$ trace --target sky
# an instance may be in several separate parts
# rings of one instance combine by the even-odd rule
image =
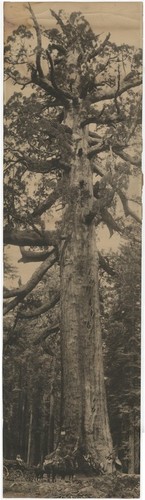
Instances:
[[[137,46],[142,46],[142,2],[124,2],[126,3],[118,2],[33,2],[33,8],[39,22],[48,27],[52,27],[52,19],[49,11],[50,7],[54,10],[64,9],[66,13],[70,13],[73,11],[81,11],[90,23],[93,30],[97,33],[109,31],[111,32],[111,40],[119,44],[124,43]],[[5,35],[9,34],[14,29],[20,24],[25,24],[26,23],[29,27],[31,22],[30,19],[29,14],[26,8],[28,2],[5,2],[4,5],[5,27]]]
[[[73,11],[81,11],[86,17],[95,33],[105,33],[109,31],[111,32],[111,41],[120,44],[124,43],[135,46],[137,48],[142,46],[142,2],[59,2],[32,2],[33,9],[37,17],[38,22],[48,28],[53,27],[54,20],[50,14],[50,7],[57,12],[60,8],[70,14]],[[27,2],[4,2],[4,28],[5,40],[13,31],[21,24],[25,24],[29,28],[33,25],[27,8]],[[107,249],[113,248],[114,250],[118,248],[119,235],[114,235],[110,240],[108,229],[104,228],[103,234],[101,232],[99,245],[101,249],[101,239],[106,242]],[[20,263],[17,270],[23,279],[23,283],[25,283],[34,271],[38,264],[24,264]],[[12,264],[16,264],[17,260],[21,257],[20,252],[18,247],[9,247],[7,254]],[[13,92],[12,87],[10,82],[7,82],[5,91],[7,98]],[[52,228],[54,224],[54,220],[50,219],[50,228]],[[136,184],[135,182],[133,190],[136,190]]]

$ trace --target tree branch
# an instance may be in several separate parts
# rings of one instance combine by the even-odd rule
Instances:
[[[112,89],[110,90],[106,89],[106,92],[102,91],[101,92],[98,88],[97,90],[97,94],[93,94],[90,96],[90,100],[92,104],[98,102],[109,99],[114,99],[116,96],[116,89],[115,87],[113,91]],[[133,81],[129,82],[124,82],[124,84],[120,88],[117,93],[117,98],[128,90],[139,86],[142,84],[142,80],[139,76],[139,78]]]
[[[119,149],[118,145],[112,147],[112,151],[122,159],[126,161],[127,162],[131,163],[132,165],[139,166],[140,168],[141,164],[141,158],[134,158],[129,154],[125,152],[121,149]],[[127,146],[127,145],[125,145],[124,148],[126,148]],[[128,148],[129,146],[128,144],[128,146]]]
[[[54,253],[54,249],[50,251],[48,249],[46,250],[38,251],[34,252],[33,250],[27,250],[23,247],[20,247],[20,249],[22,257],[18,262],[22,262],[24,263],[44,261],[45,259]]]
[[[36,66],[39,76],[42,77],[44,76],[41,66],[41,60],[42,46],[41,35],[41,31],[35,15],[31,5],[28,1],[28,8],[31,14],[32,19],[34,24],[34,27],[36,32],[37,40],[37,44],[36,61]]]
[[[141,217],[129,207],[128,202],[128,200],[126,196],[122,191],[123,190],[117,189],[117,192],[119,196],[123,206],[125,216],[127,217],[130,216],[139,223],[141,223]]]
[[[33,345],[37,345],[43,341],[49,336],[53,334],[58,333],[60,330],[60,328],[58,324],[55,325],[49,328],[44,329],[40,336],[39,336],[34,340]]]
[[[101,212],[102,217],[102,221],[106,224],[108,228],[110,233],[110,237],[112,236],[113,232],[114,231],[118,231],[116,232],[122,233],[122,229],[119,225],[114,219],[110,213],[107,209],[102,209]]]
[[[70,169],[70,166],[61,160],[60,155],[59,157],[47,159],[46,161],[40,161],[35,158],[33,160],[32,156],[31,159],[28,155],[27,157],[24,153],[21,157],[17,152],[17,156],[19,156],[19,160],[20,160],[22,164],[24,164],[29,171],[37,173],[48,173],[52,171],[57,169],[57,170],[61,169],[67,171],[71,170]]]
[[[93,50],[92,54],[90,55],[88,55],[87,60],[88,61],[89,61],[101,53],[104,47],[107,43],[109,39],[111,34],[109,32],[106,37],[102,43],[101,42],[100,46]]]
[[[100,203],[98,199],[97,201],[94,197],[92,209],[84,216],[84,221],[86,225],[90,224],[97,214],[100,214]]]
[[[58,292],[52,300],[47,302],[40,307],[38,308],[25,313],[21,312],[19,313],[19,317],[24,318],[34,318],[40,316],[42,314],[43,314],[52,308],[59,302],[60,298],[60,292]]]
[[[14,299],[5,305],[4,303],[3,312],[4,317],[9,311],[13,309],[19,304],[20,300],[20,298],[19,297],[15,297]]]
[[[98,144],[97,148],[96,146],[92,146],[89,152],[88,151],[88,155],[87,155],[89,159],[91,159],[96,155],[102,152],[108,151],[110,147],[109,144],[105,144],[102,140],[102,143]]]
[[[51,55],[48,50],[46,50],[46,54],[49,62],[50,64],[50,79],[52,84],[54,88],[57,92],[59,96],[74,101],[75,104],[77,100],[76,97],[72,93],[65,91],[58,87],[56,82],[55,75],[54,67],[53,62]]]
[[[34,217],[42,215],[46,210],[50,209],[52,205],[56,202],[60,195],[61,182],[59,182],[56,187],[44,201],[36,208],[34,210],[31,215]]]
[[[28,3],[28,7],[32,17],[37,38],[37,42],[36,63],[36,69],[32,67],[32,72],[31,76],[32,78],[32,82],[44,89],[48,94],[54,97],[59,98],[64,105],[67,104],[67,99],[72,100],[76,105],[77,101],[76,96],[69,92],[65,91],[58,87],[56,82],[54,68],[52,58],[48,50],[46,50],[46,54],[50,64],[50,83],[49,80],[44,75],[41,65],[42,42],[41,39],[41,31],[35,15],[30,3]],[[52,87],[50,84],[51,81]]]
[[[57,260],[55,255],[54,253],[46,259],[32,275],[30,279],[27,283],[19,288],[14,289],[10,290],[5,290],[4,293],[4,299],[7,299],[11,297],[20,297],[21,300],[32,291],[43,277],[47,270],[51,268]]]
[[[138,103],[135,116],[133,118],[131,113],[130,118],[132,124],[129,130],[128,135],[126,139],[126,144],[128,144],[130,140],[134,133],[137,126],[137,125],[142,123],[142,94],[141,97],[139,97]]]
[[[92,169],[93,173],[94,173],[102,177],[105,175],[105,171],[104,173],[101,168],[100,167],[100,166],[94,164],[94,162],[91,162]]]
[[[115,272],[111,266],[109,265],[108,260],[108,259],[103,256],[102,255],[99,251],[98,253],[99,257],[99,266],[106,272],[112,276],[115,276]]]
[[[129,154],[124,151],[125,148],[130,147],[125,144],[115,144],[113,145],[112,146],[112,151],[117,155],[123,159],[123,160],[132,164],[136,166],[141,166],[141,158],[135,158],[133,157]],[[93,146],[91,147],[89,152],[88,153],[88,158],[91,159],[98,154],[102,152],[105,152],[110,150],[110,144],[107,144],[103,142],[99,144],[97,145],[99,146]]]
[[[70,170],[70,166],[63,161],[61,161],[61,157],[59,156],[54,158],[50,157],[50,159],[39,161],[38,159],[28,156],[24,153],[22,154],[16,150],[13,150],[13,149],[9,147],[9,152],[10,150],[15,157],[18,158],[12,161],[11,162],[16,164],[21,162],[25,167],[28,170],[32,172],[39,173],[48,173],[52,171],[57,169],[60,170],[64,170],[68,171]],[[56,135],[56,130],[52,136],[53,137],[57,136]]]
[[[123,190],[116,188],[116,190],[114,184],[112,181],[110,177],[109,178],[109,183],[113,186],[112,195],[113,197],[115,192],[119,195],[119,196],[123,206],[125,217],[130,216],[138,222],[141,223],[141,217],[129,207],[129,201],[133,201],[133,202],[137,203],[136,200],[131,200],[127,199],[126,195],[121,191]],[[100,209],[103,221],[107,224],[109,230],[113,235],[112,230],[114,230],[119,232],[123,232],[120,226],[114,220],[109,212],[100,205]],[[94,171],[103,178],[105,175],[97,166]],[[93,188],[94,192],[94,196],[98,195],[97,189],[98,181],[94,184]],[[95,211],[95,203],[94,206],[94,212],[92,212],[92,218],[94,217]],[[97,205],[96,207],[97,211],[98,211]],[[111,192],[110,195],[111,197]]]
[[[66,98],[62,97],[62,94],[61,96],[51,84],[50,86],[50,82],[46,76],[43,76],[43,78],[38,75],[36,69],[34,68],[32,68],[31,78],[32,78],[31,84],[32,83],[41,88],[50,96],[54,98],[55,98],[54,104],[52,105],[57,106],[57,105],[61,106],[66,104]]]
[[[80,126],[83,127],[89,124],[97,123],[95,124],[100,125],[116,126],[115,125],[116,123],[120,123],[124,121],[125,121],[125,117],[124,119],[123,116],[114,116],[114,119],[111,115],[111,119],[110,116],[99,117],[99,114],[96,113],[96,116],[93,114],[87,118],[82,122],[81,122]]]
[[[37,246],[41,247],[48,246],[52,246],[56,247],[58,244],[58,236],[57,231],[44,231],[43,236],[43,237],[39,236],[35,231],[27,229],[28,230],[14,229],[10,228],[12,227],[6,226],[4,229],[4,244],[6,244],[18,246]]]
[[[7,70],[8,74],[8,78],[11,78],[13,80],[13,84],[16,85],[16,84],[21,86],[22,88],[22,90],[28,85],[32,84],[32,79],[30,79],[30,80],[26,78],[21,76],[21,74],[19,78],[18,76],[16,77],[10,69]]]

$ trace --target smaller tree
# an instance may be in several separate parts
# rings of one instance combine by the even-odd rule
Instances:
[[[138,244],[133,239],[126,245],[121,247],[121,251],[115,260],[114,267],[115,271],[113,289],[109,278],[105,279],[106,288],[101,291],[105,296],[105,306],[103,321],[105,348],[105,374],[107,378],[107,392],[109,413],[114,445],[118,450],[120,459],[122,460],[124,471],[131,473],[139,473],[140,411],[140,330],[141,326],[140,321],[141,297],[140,298],[141,287],[140,250]]]

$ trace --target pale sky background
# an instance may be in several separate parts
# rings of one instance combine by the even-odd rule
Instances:
[[[49,9],[51,8],[57,12],[62,9],[69,14],[74,11],[81,11],[89,22],[95,34],[103,32],[105,33],[109,31],[111,32],[111,41],[120,44],[124,43],[135,46],[137,48],[142,46],[142,2],[32,2],[33,9],[37,17],[38,22],[47,28],[51,28],[54,24],[54,20],[51,15]],[[20,24],[24,24],[31,29],[32,23],[28,10],[26,8],[28,2],[4,2],[4,29],[5,39],[11,34],[13,30],[17,28]],[[106,250],[112,248],[115,250],[118,246],[118,242],[120,238],[118,234],[114,234],[110,240],[108,229],[104,228],[100,235],[101,239],[105,242]],[[18,272],[22,277],[23,283],[26,282],[39,264],[40,263],[31,264],[24,264],[20,263],[18,268]],[[7,255],[9,256],[11,263],[16,264],[17,260],[21,258],[19,248],[10,246],[7,250]],[[7,98],[12,94],[12,85],[9,81],[6,85],[5,93]],[[134,194],[136,191],[136,179],[132,186]],[[54,227],[54,221],[51,217],[50,222],[50,228]],[[17,88],[13,87],[13,92]],[[100,240],[100,248],[102,246]]]
[[[118,2],[33,2],[33,8],[39,22],[50,28],[52,25],[52,18],[49,11],[50,8],[57,11],[60,9],[64,9],[66,13],[70,13],[73,11],[81,11],[89,22],[94,32],[99,33],[102,31],[111,31],[111,40],[119,44],[124,43],[128,43],[129,45],[142,46],[142,2],[124,2],[126,3]],[[31,22],[29,14],[26,8],[27,2],[4,2],[5,26],[5,34],[8,34],[20,24],[22,23],[30,26]]]

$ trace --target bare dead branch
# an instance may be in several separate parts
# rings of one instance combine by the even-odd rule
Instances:
[[[36,30],[37,44],[36,61],[36,66],[39,76],[43,78],[44,75],[42,70],[41,63],[42,44],[41,37],[41,32],[40,27],[37,21],[36,17],[32,8],[32,4],[30,3],[28,3],[28,7],[31,14],[32,19],[34,24],[35,32]]]

